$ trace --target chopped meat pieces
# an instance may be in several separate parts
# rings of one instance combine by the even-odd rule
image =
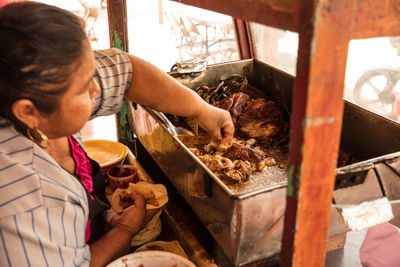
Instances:
[[[232,169],[234,166],[233,162],[230,159],[222,157],[223,156],[217,155],[201,155],[203,156],[199,156],[199,158],[202,162],[206,164],[206,165],[210,170],[214,172],[226,169]]]
[[[134,202],[131,197],[131,194],[123,190],[119,196],[120,200],[120,206],[124,209],[134,204]]]
[[[254,149],[242,146],[238,144],[232,144],[232,146],[222,155],[225,157],[235,160],[239,160],[248,161],[252,163],[256,164],[260,163],[263,159],[263,158],[260,152],[259,152]]]
[[[248,104],[240,115],[238,119],[238,124],[241,131],[245,133],[250,137],[256,138],[265,143],[269,141],[271,137],[275,136],[281,129],[284,124],[282,111],[280,105],[272,101],[268,101],[263,98],[257,98]]]
[[[200,96],[211,104],[230,112],[235,128],[235,135],[231,143],[227,144],[202,143],[198,142],[188,146],[191,151],[217,176],[229,184],[234,184],[248,181],[250,176],[256,172],[262,172],[265,167],[278,166],[277,160],[280,168],[287,166],[287,162],[282,162],[282,153],[273,154],[277,147],[283,148],[286,146],[282,137],[287,135],[288,125],[281,105],[275,102],[263,98],[257,97],[249,91],[246,91],[247,83],[236,77],[213,89],[206,87],[199,87],[197,92]],[[238,84],[237,88],[233,89],[228,88],[231,83]]]
[[[230,112],[233,122],[236,123],[239,117],[247,103],[251,100],[250,96],[244,93],[240,92],[238,93],[232,94],[231,96],[222,100],[221,101],[218,105],[220,107]]]

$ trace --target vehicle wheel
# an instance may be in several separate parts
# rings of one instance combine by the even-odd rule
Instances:
[[[397,71],[386,69],[377,69],[364,72],[364,74],[359,78],[355,84],[353,92],[355,103],[373,112],[389,117],[394,118],[396,114],[395,102],[397,93],[394,90],[399,78],[399,75]]]

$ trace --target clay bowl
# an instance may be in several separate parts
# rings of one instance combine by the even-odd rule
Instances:
[[[107,171],[107,175],[112,191],[114,191],[118,188],[127,188],[129,185],[129,183],[136,183],[138,180],[138,176],[137,171],[135,167],[131,165],[122,165],[120,166],[115,166],[111,168]]]

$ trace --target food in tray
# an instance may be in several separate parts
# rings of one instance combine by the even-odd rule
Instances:
[[[277,166],[278,164],[274,157],[270,156],[267,150],[263,150],[256,142],[256,140],[251,138],[247,140],[234,138],[231,147],[225,151],[219,150],[215,150],[215,148],[208,144],[200,144],[195,147],[191,147],[189,148],[212,172],[223,180],[228,183],[235,183],[248,181],[251,175],[256,172],[261,172],[266,167]],[[285,168],[285,161],[282,160],[283,163],[278,167]]]
[[[210,144],[210,137],[200,129],[194,120],[190,118],[170,117],[171,121],[177,126],[189,128],[194,132],[189,135],[178,135],[178,137],[211,171],[228,185],[236,185],[250,182],[265,175],[264,168],[269,167],[286,170],[288,165],[289,115],[280,103],[267,99],[264,93],[249,84],[245,76],[241,75],[233,75],[220,83],[217,87],[213,88],[204,85],[200,86],[195,90],[204,100],[213,105],[229,111],[235,126],[235,135],[230,146]],[[338,166],[343,166],[356,161],[353,157],[341,151]],[[273,171],[279,175],[283,172]]]
[[[264,98],[252,98],[248,95],[241,92],[237,92],[215,104],[217,106],[229,111],[232,117],[236,129],[246,136],[251,138],[255,138],[262,143],[266,143],[270,141],[272,137],[273,137],[280,133],[286,123],[283,119],[283,114],[282,109],[278,103],[272,101],[268,101]]]
[[[116,212],[120,212],[132,205],[133,203],[131,196],[132,190],[140,194],[145,198],[146,204],[146,209],[153,209],[160,208],[168,202],[168,198],[167,191],[164,185],[160,184],[154,184],[146,182],[140,182],[136,183],[130,183],[128,187],[124,189],[118,187],[113,194],[110,201],[112,209]]]
[[[266,167],[276,166],[283,169],[287,166],[287,158],[288,116],[285,117],[283,109],[279,103],[268,100],[260,92],[254,93],[255,88],[249,85],[245,76],[241,75],[233,75],[222,82],[215,88],[210,88],[204,85],[195,90],[204,100],[213,105],[229,111],[235,126],[235,136],[229,146],[220,146],[213,144],[209,144],[209,138],[205,138],[206,133],[197,127],[193,120],[186,118],[171,118],[180,126],[191,128],[195,136],[177,136],[209,169],[226,183],[240,183],[247,182],[253,173],[260,172]]]

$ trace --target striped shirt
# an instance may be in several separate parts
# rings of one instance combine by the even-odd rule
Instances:
[[[0,266],[89,266],[90,256],[89,246],[85,242],[85,232],[89,213],[89,209],[85,191],[79,181],[58,165],[54,159],[34,143],[19,133],[12,127],[0,128]],[[96,103],[91,117],[113,114],[121,108],[124,94],[131,81],[132,75],[131,65],[127,54],[117,49],[110,49],[95,52],[95,61],[97,72],[94,78],[102,90],[96,98]],[[76,139],[81,142],[80,134],[75,134]]]

